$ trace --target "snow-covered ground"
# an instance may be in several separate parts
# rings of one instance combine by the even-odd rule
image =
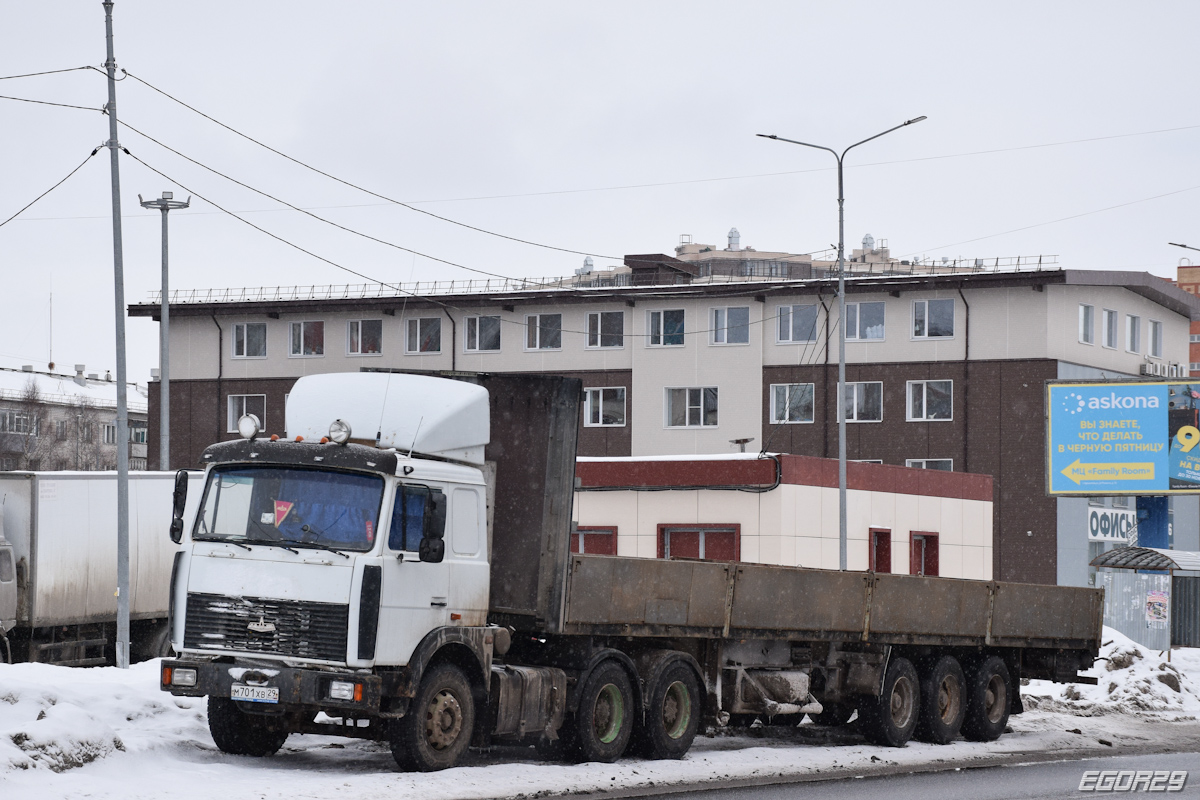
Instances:
[[[787,730],[757,730],[700,738],[683,761],[655,762],[629,758],[615,765],[546,763],[530,748],[498,748],[489,754],[472,754],[468,765],[432,775],[401,774],[383,744],[318,736],[292,736],[278,755],[264,759],[227,756],[216,750],[207,731],[204,700],[175,698],[157,689],[157,661],[122,671],[111,668],[71,669],[32,664],[0,666],[0,798],[220,798],[390,798],[488,798],[629,790],[636,787],[876,770],[885,766],[967,765],[1007,755],[1073,753],[1131,747],[1200,749],[1200,650],[1176,650],[1169,665],[1164,654],[1147,650],[1106,628],[1102,658],[1093,671],[1100,685],[1058,685],[1035,680],[1022,689],[1027,713],[1011,719],[1012,731],[990,745],[961,742],[941,747],[913,742],[901,749],[873,748],[846,731],[826,731],[807,724]]]

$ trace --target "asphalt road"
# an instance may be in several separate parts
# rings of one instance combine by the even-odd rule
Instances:
[[[1200,753],[1183,753],[1123,756],[988,767],[832,780],[805,780],[774,785],[695,789],[680,792],[621,795],[627,798],[663,798],[684,796],[701,800],[885,800],[932,800],[936,798],[962,798],[966,800],[1019,800],[1032,799],[1145,796],[1144,792],[1082,792],[1077,789],[1086,770],[1184,770],[1191,772],[1182,792],[1156,793],[1150,796],[1174,798],[1200,798]]]

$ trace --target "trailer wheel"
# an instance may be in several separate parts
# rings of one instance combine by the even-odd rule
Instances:
[[[995,655],[986,658],[972,671],[967,688],[966,714],[962,727],[963,737],[971,741],[993,741],[1001,736],[1007,724],[1013,687],[1008,669],[1003,660]]]
[[[468,748],[473,731],[475,718],[474,700],[469,683],[459,668],[451,664],[443,663],[426,672],[407,714],[392,723],[390,741],[393,756],[398,765],[403,769],[427,772],[453,767]]]
[[[632,688],[628,674],[616,661],[608,660],[596,667],[588,678],[579,696],[579,706],[575,716],[573,737],[577,743],[578,751],[584,761],[612,763],[623,755],[632,734],[635,712]]]
[[[862,731],[866,739],[874,744],[901,748],[910,740],[918,720],[920,704],[920,688],[916,671],[911,662],[902,656],[891,659],[886,671],[881,695],[877,698],[865,698],[859,709],[863,718]]]
[[[274,754],[281,748],[288,736],[287,729],[272,719],[243,713],[232,699],[209,696],[208,701],[208,726],[215,744],[221,751],[229,754],[262,757]]]
[[[921,701],[918,722],[914,735],[917,740],[937,744],[949,744],[957,737],[962,726],[966,710],[966,683],[963,671],[956,658],[947,655],[935,660],[931,660],[923,664],[920,675],[920,689]]]
[[[662,672],[650,690],[649,702],[646,708],[644,724],[637,727],[638,752],[648,758],[663,759],[680,759],[690,748],[698,730],[701,712],[699,684],[693,671],[685,662],[676,661]]]

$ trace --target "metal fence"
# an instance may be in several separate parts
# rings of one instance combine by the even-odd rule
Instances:
[[[1170,604],[1171,588],[1171,577],[1166,574],[1154,574],[1138,573],[1128,570],[1102,570],[1097,574],[1098,582],[1105,590],[1104,624],[1115,629],[1144,647],[1155,650],[1168,650],[1171,644]]]
[[[1172,586],[1171,613],[1171,639],[1174,646],[1200,648],[1200,577],[1174,576]]]

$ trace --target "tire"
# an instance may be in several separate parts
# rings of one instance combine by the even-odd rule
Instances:
[[[861,729],[866,739],[873,744],[902,748],[911,738],[918,721],[920,706],[920,688],[916,670],[908,659],[901,657],[893,657],[887,666],[881,695],[877,698],[865,698],[859,708],[862,719]]]
[[[637,750],[644,757],[658,759],[680,759],[690,749],[699,727],[701,712],[701,697],[699,683],[694,672],[686,662],[676,660],[660,674],[651,688],[644,721],[637,729]]]
[[[624,668],[614,660],[608,660],[597,666],[589,676],[579,696],[579,705],[575,715],[573,734],[577,743],[579,756],[586,762],[613,763],[623,755],[630,741],[634,726],[635,709],[630,679]]]
[[[406,715],[393,721],[391,728],[391,748],[394,759],[402,769],[425,772],[441,770],[455,766],[469,746],[475,723],[475,702],[469,683],[461,670],[452,664],[440,664],[426,672]]]
[[[966,711],[966,683],[963,670],[955,657],[948,655],[923,663],[920,673],[920,692],[921,698],[920,711],[914,737],[919,741],[942,745],[951,743],[960,733]]]
[[[288,737],[288,731],[283,724],[272,719],[243,713],[232,699],[209,696],[208,701],[208,722],[210,733],[218,749],[228,754],[261,757],[272,755],[280,749]]]
[[[993,741],[1001,736],[1008,722],[1010,706],[1014,690],[1009,671],[1003,660],[995,655],[986,658],[971,672],[967,683],[966,712],[962,727],[963,737],[971,741]]]
[[[848,723],[857,709],[852,705],[842,704],[830,704],[824,706],[821,713],[809,716],[813,723],[819,725],[833,727],[840,727]]]

